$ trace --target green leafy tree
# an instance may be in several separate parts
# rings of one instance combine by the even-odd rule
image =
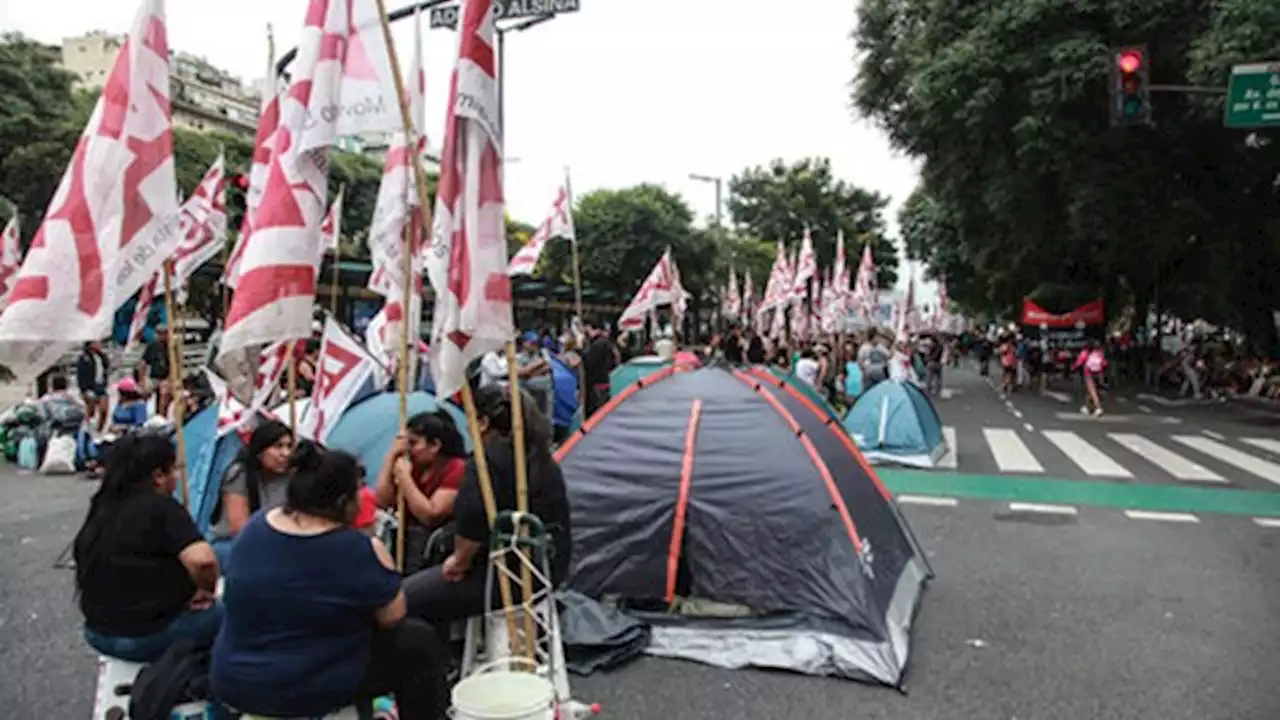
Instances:
[[[884,127],[895,145],[921,161],[922,185],[900,218],[908,251],[947,278],[952,297],[969,308],[1008,317],[1024,294],[1070,302],[1079,297],[1104,297],[1117,317],[1124,304],[1135,304],[1140,318],[1157,299],[1164,309],[1242,328],[1264,349],[1275,344],[1270,312],[1280,304],[1276,169],[1280,164],[1280,145],[1248,143],[1246,134],[1223,129],[1221,95],[1161,93],[1153,95],[1153,127],[1108,129],[1108,85],[1112,45],[1130,42],[1147,43],[1153,83],[1222,86],[1232,63],[1270,58],[1280,52],[1280,7],[1265,0],[1226,0],[1214,4],[1151,0],[1138,9],[1122,0],[1067,4],[1048,0],[1003,0],[977,4],[960,0],[864,0],[859,9],[855,39],[858,49],[854,102],[858,110]]]
[[[768,167],[752,167],[733,177],[729,184],[728,209],[733,222],[747,236],[773,242],[781,239],[790,248],[795,247],[806,227],[810,229],[820,268],[829,268],[834,261],[837,233],[843,230],[847,254],[855,263],[865,243],[870,243],[877,268],[880,287],[891,287],[897,280],[897,250],[885,234],[883,213],[888,203],[887,198],[851,185],[834,177],[828,158],[802,160],[791,164],[776,159]]]

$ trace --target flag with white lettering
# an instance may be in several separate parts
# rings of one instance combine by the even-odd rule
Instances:
[[[217,364],[236,397],[248,397],[256,363],[263,346],[281,339],[301,339],[310,336],[316,282],[315,262],[321,243],[320,226],[325,212],[329,149],[335,138],[335,124],[315,121],[339,105],[346,45],[336,39],[349,37],[350,17],[346,0],[310,0],[299,42],[296,76],[280,101],[280,122],[275,132],[263,196],[253,218],[251,234],[246,238],[240,262],[240,276],[228,311]]]
[[[227,235],[227,211],[226,207],[224,157],[220,153],[190,197],[180,208],[179,232],[180,243],[173,257],[173,289],[182,296],[192,274],[202,265],[216,256],[224,245]]]
[[[377,2],[373,0],[349,0],[349,18],[338,103],[323,109],[318,116],[320,124],[330,124],[332,134],[337,137],[374,133],[392,132],[402,127],[394,78],[391,68],[388,49],[381,25]]]
[[[0,313],[6,305],[13,279],[22,262],[18,217],[16,212],[9,220],[0,234]]]
[[[547,217],[528,240],[512,258],[508,270],[508,275],[532,275],[548,241],[555,237],[560,237],[576,243],[576,235],[573,223],[569,181],[566,170],[565,182],[557,191],[555,200]]]
[[[471,361],[512,341],[515,333],[511,287],[507,269],[501,147],[502,135],[498,122],[498,100],[495,60],[495,23],[494,0],[464,0],[458,56],[452,77],[431,247],[427,267],[436,298],[430,360],[438,396],[449,397],[466,383],[466,368]]]
[[[316,376],[313,395],[299,424],[299,433],[322,444],[327,441],[338,420],[353,402],[363,387],[376,374],[377,364],[356,339],[351,336],[332,318],[327,318],[316,368]]]
[[[8,306],[0,318],[0,362],[22,379],[34,377],[79,344],[109,335],[116,309],[145,283],[176,248],[178,219],[169,94],[169,57],[163,0],[144,0],[108,75],[99,99],[8,296]]]

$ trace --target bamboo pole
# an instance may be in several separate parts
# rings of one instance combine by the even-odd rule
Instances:
[[[580,260],[578,244],[575,231],[575,236],[571,241],[573,279],[575,291],[575,311],[578,321],[584,330],[582,346],[578,348],[579,360],[578,370],[579,384],[579,408],[582,414],[582,421],[584,425],[587,419],[586,414],[587,394],[588,390],[585,373],[585,353],[587,341],[585,334],[585,320],[583,310],[581,281],[580,274]],[[565,178],[567,212],[571,214],[572,210],[573,197],[569,172],[566,167]]]
[[[402,279],[403,290],[402,299],[401,342],[397,372],[398,410],[398,422],[399,432],[402,436],[407,430],[409,381],[409,356],[410,340],[408,331],[410,326],[409,313],[412,297],[412,256],[413,244],[412,219],[407,217],[402,232],[404,244],[404,275]],[[396,555],[399,570],[403,573],[406,535],[407,511],[405,493],[397,486],[397,522]]]
[[[339,262],[341,253],[340,244],[341,243],[340,236],[334,238],[334,243],[332,257],[331,290],[330,313],[336,320],[338,317],[338,306],[340,275]],[[339,187],[338,197],[345,199],[345,183]]]
[[[526,443],[523,408],[523,399],[519,381],[514,343],[508,342],[504,348],[509,370],[509,380],[511,395],[512,421],[516,498],[517,513],[528,513],[528,489]],[[520,554],[522,603],[525,633],[522,653],[536,666],[537,635],[534,620],[532,598],[532,576],[526,551],[518,544],[516,551]],[[520,539],[527,537],[527,528],[522,522],[517,533]]]
[[[172,279],[173,265],[172,260],[166,260],[162,266],[166,319],[170,335],[167,347],[169,362],[169,372],[170,398],[176,437],[176,451],[182,502],[184,507],[189,507],[190,499],[187,472],[185,461],[185,442],[182,427],[185,410],[184,404],[178,400],[178,393],[181,386],[181,353],[182,333],[176,322],[177,316],[172,289]]]
[[[295,340],[288,346],[287,389],[289,420],[289,427],[296,439],[297,433],[297,411],[295,398],[297,389],[297,351],[299,341]]]

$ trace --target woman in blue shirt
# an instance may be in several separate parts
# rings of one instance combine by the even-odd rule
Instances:
[[[146,423],[148,416],[145,398],[136,381],[129,377],[125,377],[117,385],[118,402],[111,414],[109,426],[110,432],[119,435],[141,426]]]
[[[440,647],[431,628],[422,621],[406,619],[406,602],[391,556],[377,538],[370,539],[350,526],[358,511],[363,472],[355,458],[345,453],[315,449],[306,457],[295,454],[297,473],[289,482],[285,506],[254,514],[237,538],[226,577],[224,624],[214,645],[210,680],[215,697],[241,712],[274,717],[321,717],[339,708],[393,692],[402,720],[436,720],[444,717],[448,706]]]

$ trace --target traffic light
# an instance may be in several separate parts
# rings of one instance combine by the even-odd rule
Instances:
[[[1127,46],[1116,49],[1113,54],[1112,62],[1110,92],[1110,118],[1112,127],[1122,127],[1151,124],[1150,88],[1149,83],[1149,61],[1146,46]]]

